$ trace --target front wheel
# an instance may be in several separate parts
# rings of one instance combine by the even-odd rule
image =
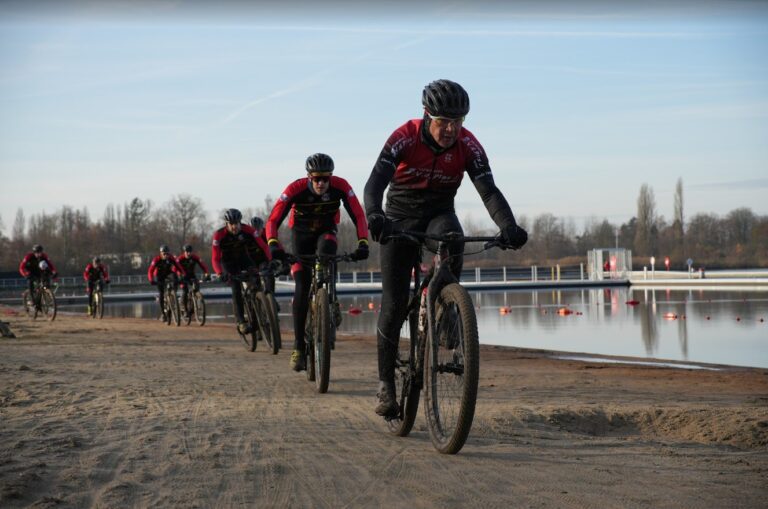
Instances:
[[[40,298],[40,309],[43,316],[49,321],[55,320],[57,313],[57,306],[55,297],[52,291],[48,288],[41,289]]]
[[[413,309],[403,324],[400,334],[399,346],[395,362],[395,383],[398,406],[398,412],[396,416],[386,421],[389,431],[394,435],[403,437],[408,435],[413,427],[418,409],[422,380],[422,375],[419,371],[421,363],[417,360],[419,356],[418,325],[418,311]],[[423,342],[420,356],[423,360]]]
[[[259,323],[262,335],[266,340],[272,354],[276,355],[279,350],[278,338],[279,334],[279,330],[277,320],[272,314],[268,295],[260,291],[257,298],[257,308],[259,311]]]
[[[22,300],[25,312],[29,318],[34,319],[36,316],[36,312],[35,305],[30,294],[29,290],[25,290],[22,295]]]
[[[267,298],[268,306],[268,314],[270,319],[275,325],[273,333],[273,339],[275,342],[277,351],[275,353],[282,348],[281,335],[279,319],[278,304],[274,295],[271,291],[265,294]]]
[[[199,326],[203,326],[206,321],[206,306],[204,298],[200,291],[195,291],[192,297],[192,305],[195,318]]]
[[[475,311],[470,297],[466,290],[457,283],[446,285],[441,291],[435,306],[435,328],[427,342],[424,371],[425,414],[431,439],[435,448],[441,453],[455,454],[463,447],[471,428],[475,411],[479,373],[479,343]]]
[[[99,318],[99,319],[103,318],[104,310],[103,294],[99,291],[94,293],[93,298],[93,306],[92,310],[94,318]]]
[[[180,326],[180,309],[177,297],[175,293],[170,293],[168,297],[170,312],[171,310],[171,320],[176,326]]]
[[[315,319],[314,328],[315,332],[314,351],[314,357],[316,376],[316,387],[318,393],[326,393],[328,389],[330,373],[331,355],[331,318],[328,294],[326,288],[320,288],[315,297]]]

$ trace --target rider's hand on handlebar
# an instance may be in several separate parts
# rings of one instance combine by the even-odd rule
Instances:
[[[368,243],[366,239],[360,239],[358,242],[358,246],[356,250],[351,254],[351,259],[354,261],[366,260],[369,256],[369,248]]]
[[[206,281],[210,281],[211,277],[210,274],[206,273],[205,273],[203,277],[203,280]]]
[[[269,244],[270,253],[272,258],[276,260],[284,261],[286,257],[286,254],[279,242],[274,242]]]
[[[527,232],[522,228],[514,223],[513,225],[502,228],[499,236],[503,244],[502,249],[504,249],[508,247],[514,249],[519,249],[527,242],[528,238]]]
[[[221,282],[228,282],[230,278],[229,274],[226,272],[222,272],[218,277]]]
[[[379,242],[386,242],[386,238],[392,233],[392,222],[382,214],[376,213],[372,213],[367,217],[369,231],[370,231],[372,240]]]

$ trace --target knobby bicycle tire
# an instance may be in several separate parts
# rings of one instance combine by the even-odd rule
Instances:
[[[180,312],[178,300],[177,296],[175,293],[167,291],[166,295],[167,295],[169,309],[170,309],[170,318],[176,326],[180,326]]]
[[[104,309],[103,295],[100,291],[94,293],[93,297],[93,304],[94,308],[92,310],[94,313],[94,318],[103,319]]]
[[[22,295],[22,299],[25,312],[29,318],[35,320],[35,306],[33,302],[30,306],[30,294],[29,290],[25,290]]]
[[[180,310],[185,314],[182,318],[186,325],[190,325],[192,320],[192,314],[194,310],[194,304],[190,302],[194,299],[191,289],[190,291],[189,289],[185,300],[182,294],[180,301],[183,305],[180,304]]]
[[[47,321],[54,321],[57,315],[57,305],[56,301],[55,296],[52,291],[48,288],[43,288],[40,294],[40,304],[41,310]]]
[[[193,311],[196,320],[199,326],[203,326],[206,321],[206,305],[204,297],[200,291],[195,291],[193,295],[192,294]]]
[[[468,292],[456,282],[443,287],[436,303],[435,318],[435,329],[427,346],[424,369],[425,412],[429,433],[434,446],[440,453],[455,454],[463,447],[471,429],[476,404],[479,373],[479,343],[475,310]]]
[[[265,292],[268,304],[268,313],[270,321],[275,324],[273,332],[273,341],[275,341],[276,347],[278,352],[282,347],[280,325],[279,321],[278,304],[272,291],[268,292]]]
[[[314,346],[316,330],[315,324],[317,319],[316,306],[316,302],[313,295],[310,295],[310,302],[308,315],[306,320],[305,331],[305,350],[303,354],[305,357],[306,375],[308,381],[314,382],[316,379],[315,351]]]
[[[276,355],[279,350],[278,338],[279,334],[279,330],[277,322],[271,311],[270,298],[266,293],[260,292],[258,296],[259,314],[259,319],[261,326],[262,334],[270,348],[272,354]]]
[[[418,370],[419,365],[417,361],[419,344],[418,334],[418,309],[412,309],[405,321],[401,329],[395,368],[395,378],[396,394],[399,407],[397,417],[386,420],[389,431],[394,435],[404,437],[408,435],[413,427],[418,409],[421,387],[421,374]],[[423,343],[421,343],[422,350],[421,356],[423,359]]]
[[[328,293],[326,288],[320,288],[315,295],[315,332],[314,351],[316,375],[316,388],[318,393],[326,393],[328,389],[330,375],[331,355],[331,324],[330,322],[331,318]]]
[[[251,330],[250,333],[244,336],[243,337],[251,352],[253,352],[257,349],[258,333],[258,319],[256,315],[256,311],[254,301],[255,297],[253,294],[244,295],[244,304],[246,319]]]

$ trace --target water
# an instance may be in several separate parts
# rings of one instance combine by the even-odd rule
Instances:
[[[678,362],[699,362],[768,368],[768,291],[726,290],[634,289],[622,288],[475,292],[471,293],[477,309],[478,325],[481,344],[511,346],[580,353],[663,359]],[[378,295],[358,296],[341,296],[340,301],[343,310],[362,310],[359,314],[344,313],[341,332],[375,333],[380,299]],[[158,311],[155,302],[107,303],[104,316],[156,318]],[[232,303],[224,300],[208,300],[208,315],[210,320],[232,322]],[[282,329],[291,328],[290,298],[280,298]],[[71,310],[84,310],[84,306],[70,306]],[[567,315],[562,309],[573,311]],[[637,301],[634,306],[627,301]]]

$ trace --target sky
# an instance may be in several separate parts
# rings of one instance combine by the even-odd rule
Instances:
[[[26,214],[52,213],[64,205],[86,209],[98,221],[109,203],[121,205],[135,197],[149,199],[159,206],[181,193],[201,198],[212,219],[223,208],[263,207],[265,196],[277,197],[290,182],[304,175],[304,160],[315,151],[333,156],[337,174],[348,180],[359,196],[386,139],[400,124],[422,115],[421,92],[426,83],[443,77],[460,83],[470,94],[471,110],[464,124],[485,147],[495,178],[517,216],[531,219],[546,212],[580,225],[595,219],[620,224],[635,215],[640,187],[647,183],[654,191],[658,214],[673,219],[675,183],[682,178],[685,217],[700,213],[725,214],[741,206],[766,216],[768,209],[768,1],[531,2],[469,1],[382,2],[377,6],[359,6],[365,2],[296,2],[82,1],[0,1],[0,218],[8,236],[19,208]],[[492,225],[474,188],[466,178],[455,200],[459,218]]]

